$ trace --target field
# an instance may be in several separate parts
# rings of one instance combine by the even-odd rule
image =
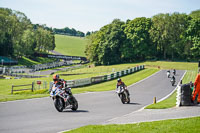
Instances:
[[[66,132],[64,133],[160,133],[158,132],[167,133],[196,133],[200,132],[200,129],[198,125],[200,124],[200,117],[194,117],[192,118],[179,119],[171,120],[167,120],[151,122],[145,122],[134,124],[115,125],[90,125],[86,126]]]
[[[87,39],[78,37],[75,37],[63,35],[55,35],[55,40],[56,46],[55,51],[56,51],[64,55],[77,56],[84,56],[85,58],[85,54],[84,52],[87,41]]]
[[[56,59],[50,58],[35,57],[34,56],[34,61],[33,59],[25,58],[27,57],[22,57],[22,58],[18,60],[18,66],[29,66],[34,65],[47,63],[56,61]]]

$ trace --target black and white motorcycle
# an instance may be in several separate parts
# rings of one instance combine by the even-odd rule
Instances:
[[[116,93],[118,93],[119,98],[120,96],[121,101],[123,104],[128,103],[130,103],[130,98],[127,92],[126,90],[125,92],[125,88],[121,86],[120,86],[116,89]]]
[[[57,110],[57,111],[61,112],[65,109],[73,109],[71,110],[76,111],[78,108],[78,103],[75,97],[72,95],[71,88],[66,88],[60,89],[60,85],[53,85],[50,93],[50,97],[53,99],[55,107]]]
[[[173,86],[174,86],[176,81],[174,75],[170,80],[170,81],[172,85]]]

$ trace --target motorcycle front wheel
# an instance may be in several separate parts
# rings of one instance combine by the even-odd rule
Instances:
[[[55,99],[54,102],[55,108],[56,108],[58,112],[62,112],[64,108],[64,104],[61,98],[59,97]]]
[[[73,97],[73,101],[72,108],[70,108],[74,111],[76,111],[78,108],[78,103],[76,99],[74,98],[76,97]]]
[[[122,103],[125,104],[126,98],[125,100],[125,95],[123,94],[121,94],[120,97]]]

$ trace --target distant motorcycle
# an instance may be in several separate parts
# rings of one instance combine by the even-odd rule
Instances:
[[[67,93],[65,92],[67,91],[59,88],[61,86],[59,85],[55,86],[54,84],[51,90],[50,95],[50,96],[53,100],[54,101],[54,105],[58,112],[62,112],[64,108],[65,109],[73,109],[71,110],[76,111],[78,108],[78,103],[76,99],[72,94],[70,95]],[[71,88],[66,88],[68,89],[67,92],[68,90],[70,94],[71,92]]]
[[[170,75],[170,71],[167,71],[167,76],[169,79]]]
[[[173,73],[173,75],[176,75],[176,70],[174,68]]]
[[[174,86],[176,81],[175,82],[175,78],[171,78],[170,83],[171,81],[172,86]]]
[[[123,104],[128,103],[130,103],[130,98],[124,88],[125,87],[120,86],[116,89],[116,93],[118,93],[119,98],[120,96],[121,101]]]

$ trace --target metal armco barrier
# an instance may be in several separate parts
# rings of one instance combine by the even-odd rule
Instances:
[[[140,65],[142,66],[137,66],[129,69],[118,72],[113,73],[108,75],[100,76],[89,78],[82,79],[72,80],[67,80],[67,86],[70,87],[76,87],[88,85],[102,82],[107,81],[118,78],[122,76],[124,76],[135,72],[140,70],[144,69],[144,65]]]
[[[104,76],[99,76],[97,77],[93,77],[91,78],[91,82],[95,84],[96,83],[98,83],[104,81]]]

